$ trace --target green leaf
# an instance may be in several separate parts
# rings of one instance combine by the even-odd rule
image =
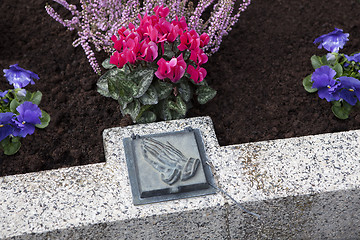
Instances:
[[[112,97],[112,94],[110,93],[109,86],[109,80],[112,79],[124,79],[125,77],[126,71],[125,67],[122,69],[115,68],[108,70],[105,74],[100,77],[97,83],[97,91],[102,95],[106,97]],[[117,98],[114,99],[117,100]]]
[[[330,62],[328,62],[327,57],[326,55],[325,55],[320,58],[320,59],[322,66],[326,65],[330,65]]]
[[[168,83],[158,79],[154,82],[154,86],[157,92],[158,98],[160,100],[162,100],[166,98],[171,94],[173,87],[174,86],[170,83]]]
[[[21,104],[15,99],[13,99],[10,104],[10,108],[11,112],[16,113],[17,113],[17,112],[16,108]]]
[[[135,120],[138,122],[138,121],[141,117],[143,113],[147,111],[151,108],[152,108],[152,105],[145,105],[141,106],[140,110]]]
[[[314,54],[311,58],[311,63],[314,69],[316,69],[322,66],[321,59],[321,58],[315,55]]]
[[[348,118],[351,110],[352,108],[352,106],[348,103],[344,101],[333,101],[332,111],[335,116],[340,119],[344,119],[343,120]]]
[[[343,72],[343,68],[342,68],[341,64],[337,63],[336,65],[331,68],[336,71],[337,74],[336,74],[335,78],[337,78],[341,76],[342,76]]]
[[[184,80],[181,81],[178,90],[180,95],[185,102],[189,102],[192,99],[193,95],[192,89],[189,83],[185,77]]]
[[[140,102],[144,105],[154,105],[158,103],[158,96],[155,87],[151,86],[150,86],[146,92],[145,94],[144,94],[139,98]]]
[[[127,114],[129,114],[131,117],[134,123],[136,123],[136,119],[138,115],[140,112],[140,107],[141,109],[140,103],[138,99],[134,99],[134,101],[128,104],[126,108],[120,108],[122,115],[125,116]]]
[[[18,137],[11,137],[13,138],[7,137],[1,141],[1,147],[3,148],[5,156],[6,155],[12,155],[16,153],[20,149],[21,145],[20,141],[19,141]]]
[[[130,80],[136,83],[138,86],[137,94],[133,97],[135,98],[138,98],[142,96],[148,89],[152,82],[154,75],[154,70],[150,69],[136,69],[130,74],[129,75],[129,80]]]
[[[32,96],[31,102],[37,105],[39,105],[41,101],[42,97],[42,93],[40,91],[36,91],[38,92],[35,92]]]
[[[116,65],[110,64],[110,58],[107,59],[102,62],[102,66],[106,69],[111,69],[115,67],[116,67]]]
[[[199,86],[197,90],[196,91],[197,96],[197,100],[200,104],[204,104],[208,102],[210,100],[214,98],[217,92],[215,90],[208,86]]]
[[[166,99],[164,100],[162,100],[157,106],[159,114],[159,117],[164,120],[170,120],[172,119],[172,115],[170,110],[168,102],[170,101]]]
[[[303,84],[304,88],[307,92],[312,93],[316,92],[319,89],[315,88],[312,88],[313,82],[312,83],[311,78],[312,74],[309,75],[303,79]]]
[[[181,119],[185,117],[186,115],[181,114],[175,111],[171,111],[173,121],[175,119]]]
[[[38,128],[42,128],[40,129],[47,127],[49,125],[50,119],[50,115],[46,112],[42,110],[41,109],[42,117],[39,119],[41,120],[41,124],[38,124],[34,125]]]
[[[139,123],[148,123],[155,122],[157,118],[155,113],[151,111],[145,111],[137,121]]]
[[[176,102],[170,101],[168,103],[169,109],[170,109],[177,112],[178,113],[185,116],[187,111],[186,103],[182,100],[181,96],[178,95],[176,98]]]
[[[106,97],[111,97],[110,93],[108,89],[108,82],[107,78],[106,78],[103,76],[105,75],[101,76],[97,83],[97,92]]]

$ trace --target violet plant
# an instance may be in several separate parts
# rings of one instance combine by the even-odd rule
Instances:
[[[128,28],[122,27],[118,30],[118,37],[114,35],[110,38],[114,43],[115,51],[111,57],[103,62],[103,67],[110,70],[99,79],[97,84],[99,93],[107,97],[111,97],[119,102],[121,111],[123,115],[129,114],[134,122],[142,123],[155,121],[159,119],[168,120],[181,118],[185,117],[187,110],[192,107],[191,101],[195,95],[199,104],[204,104],[210,100],[216,95],[216,91],[209,87],[205,80],[207,72],[202,65],[208,61],[208,57],[202,49],[209,43],[210,39],[206,33],[199,35],[194,29],[190,30],[184,17],[178,18],[170,22],[165,19],[170,12],[169,8],[156,6],[154,9],[155,15],[139,15],[140,23],[138,28],[129,22]]]
[[[349,34],[340,29],[336,28],[333,32],[321,36],[314,41],[315,44],[319,43],[319,49],[324,48],[330,52],[321,57],[314,55],[311,58],[312,65],[315,70],[313,73],[304,78],[303,85],[306,91],[310,93],[318,92],[318,96],[322,99],[326,99],[328,102],[332,102],[332,111],[337,118],[342,119],[347,119],[351,111],[354,106],[360,106],[360,53],[354,53],[350,55],[339,53],[339,50],[342,49],[348,40]]]
[[[65,0],[52,0],[61,5],[71,13],[72,19],[63,19],[48,3],[45,8],[48,14],[57,21],[70,30],[77,30],[78,37],[73,43],[74,48],[81,45],[84,50],[89,62],[93,69],[98,75],[102,72],[96,59],[93,47],[98,51],[104,51],[110,54],[114,51],[110,39],[112,36],[117,34],[117,30],[122,27],[127,26],[130,22],[137,27],[141,24],[137,14],[146,15],[152,10],[154,6],[165,6],[169,8],[169,13],[166,18],[169,21],[175,20],[179,16],[183,16],[187,21],[189,29],[194,29],[198,34],[206,33],[209,37],[209,43],[203,49],[208,56],[218,51],[224,35],[225,37],[238,20],[241,14],[250,4],[252,0],[242,0],[237,7],[234,0],[199,0],[195,7],[194,1],[182,0],[149,0],[145,1],[133,0],[128,1],[120,0],[80,0],[81,9],[78,9],[76,5],[70,4]],[[208,17],[205,12],[212,8]]]
[[[38,80],[39,79],[38,75],[28,70],[26,70],[18,66],[18,64],[10,65],[10,69],[4,69],[4,75],[10,84],[13,85],[14,89],[9,89],[5,91],[0,91],[0,146],[6,155],[13,155],[21,148],[20,138],[23,138],[34,133],[35,127],[40,128],[44,128],[49,125],[50,119],[49,114],[42,110],[37,106],[41,103],[42,94],[39,90],[33,93],[24,89],[29,84],[35,84],[34,79]]]

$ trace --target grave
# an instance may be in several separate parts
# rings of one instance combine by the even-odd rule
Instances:
[[[0,239],[176,239],[272,239],[277,238],[318,239],[322,238],[339,239],[350,239],[360,237],[360,130],[353,131],[225,146],[219,146],[211,119],[207,116],[187,119],[108,129],[103,132],[106,163],[95,164],[5,177],[0,178]],[[134,205],[123,140],[134,135],[144,136],[183,131],[189,127],[199,130],[215,185],[224,191],[205,195]],[[157,144],[169,147],[166,140],[155,138]],[[260,215],[260,218],[246,212],[242,208]],[[186,158],[194,158],[193,154],[183,153]]]

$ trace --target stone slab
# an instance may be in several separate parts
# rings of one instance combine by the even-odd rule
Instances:
[[[207,117],[195,118],[108,129],[103,133],[106,158],[106,163],[75,167],[20,175],[8,176],[0,178],[0,239],[178,239],[286,239],[290,238],[305,239],[357,239],[360,235],[360,173],[359,130],[353,131],[243,144],[219,147],[211,119]],[[217,184],[247,209],[260,215],[260,219],[244,212],[232,200],[220,193],[211,195],[145,205],[134,206],[127,173],[122,138],[131,136],[133,132],[144,135],[182,130],[189,126],[200,129],[204,140],[206,152],[213,166],[213,172]]]

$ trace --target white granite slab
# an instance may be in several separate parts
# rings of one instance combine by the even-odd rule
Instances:
[[[334,239],[355,238],[360,236],[360,173],[359,130],[346,132],[260,142],[220,147],[218,143],[211,119],[207,117],[196,118],[109,129],[104,131],[104,139],[106,163],[4,177],[0,178],[0,238],[29,239],[221,239],[257,239],[292,238],[309,239],[330,238]],[[201,129],[207,154],[214,168],[214,173],[217,184],[248,209],[261,215],[261,219],[245,213],[229,198],[220,194],[138,206],[133,206],[122,143],[122,139],[134,133],[142,135],[182,130],[188,126]]]

